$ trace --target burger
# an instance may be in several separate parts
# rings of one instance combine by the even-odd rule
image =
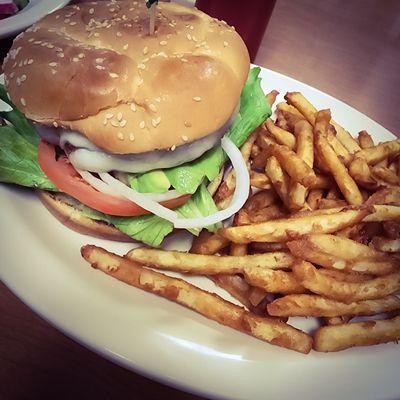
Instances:
[[[138,240],[156,247],[174,229],[186,229],[197,235],[204,226],[211,231],[236,212],[247,199],[249,184],[247,169],[238,149],[248,137],[271,113],[260,85],[259,68],[250,69],[249,56],[244,42],[232,27],[197,10],[172,3],[160,3],[149,11],[144,1],[113,0],[86,3],[65,7],[45,17],[16,38],[3,64],[5,87],[1,88],[0,96],[10,108],[0,114],[5,123],[0,129],[0,181],[36,188],[45,206],[61,221],[80,232],[116,240]],[[229,159],[236,172],[237,187],[231,203],[225,210],[218,210],[207,187],[218,175],[222,167]]]

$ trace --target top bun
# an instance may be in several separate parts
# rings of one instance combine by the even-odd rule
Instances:
[[[114,0],[85,3],[66,7],[47,16],[16,38],[3,66],[8,90],[12,101],[32,120],[49,125],[60,126],[81,132],[93,143],[108,152],[120,154],[139,153],[178,146],[207,136],[223,126],[235,110],[249,71],[249,57],[245,44],[233,28],[194,8],[189,8],[173,3],[159,3],[156,13],[155,34],[149,35],[149,13],[144,1],[122,1]]]

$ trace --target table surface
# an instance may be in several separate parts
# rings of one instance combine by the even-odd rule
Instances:
[[[396,0],[354,0],[347,2],[336,0],[315,1],[311,0],[278,0],[255,62],[261,65],[307,83],[344,101],[372,118],[399,136],[400,119],[398,109],[400,102],[400,2]],[[194,400],[200,397],[182,392],[150,380],[117,366],[86,349],[65,336],[35,314],[9,291],[4,285],[0,284],[0,383],[0,399],[70,399],[85,398],[108,399],[129,398],[152,399],[169,398],[187,400]],[[3,49],[9,45],[7,40],[0,44]],[[269,82],[272,89],[275,83]]]

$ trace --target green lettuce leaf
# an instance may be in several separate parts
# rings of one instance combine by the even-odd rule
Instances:
[[[117,217],[101,213],[88,207],[83,207],[82,211],[84,215],[92,219],[105,221],[114,226],[121,231],[134,239],[154,247],[160,246],[164,238],[173,231],[173,225],[168,221],[154,215],[149,215],[134,217]],[[207,216],[217,211],[217,208],[212,198],[203,183],[199,188],[195,194],[183,205],[175,209],[176,212],[186,218],[191,218],[203,216]],[[214,231],[219,228],[219,224],[207,227],[210,231]],[[199,234],[202,229],[191,229],[190,232],[195,235]]]
[[[37,161],[38,147],[30,143],[23,137],[11,126],[0,126],[0,182],[12,183],[24,186],[37,188],[54,191],[57,190],[41,169]]]
[[[239,147],[245,142],[249,135],[271,115],[271,110],[265,99],[265,96],[260,84],[262,78],[259,78],[260,68],[258,67],[251,70],[241,96],[240,110],[233,124],[226,135]],[[205,178],[211,181],[217,176],[221,167],[226,160],[226,155],[219,146],[210,150],[199,158],[191,162],[172,168],[164,170],[172,186],[181,193],[188,193],[193,194]],[[152,177],[146,173],[141,175],[140,181],[144,182]],[[143,191],[139,187],[138,191]]]

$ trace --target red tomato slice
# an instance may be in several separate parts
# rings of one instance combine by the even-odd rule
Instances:
[[[53,145],[41,140],[39,144],[38,153],[38,160],[40,167],[54,185],[61,191],[71,196],[87,206],[106,214],[118,216],[138,216],[151,213],[131,201],[100,192],[84,181],[69,162],[67,157],[63,156],[56,160],[56,151]],[[175,208],[185,203],[190,197],[190,195],[184,195],[178,198],[162,202],[161,204],[170,209]]]

